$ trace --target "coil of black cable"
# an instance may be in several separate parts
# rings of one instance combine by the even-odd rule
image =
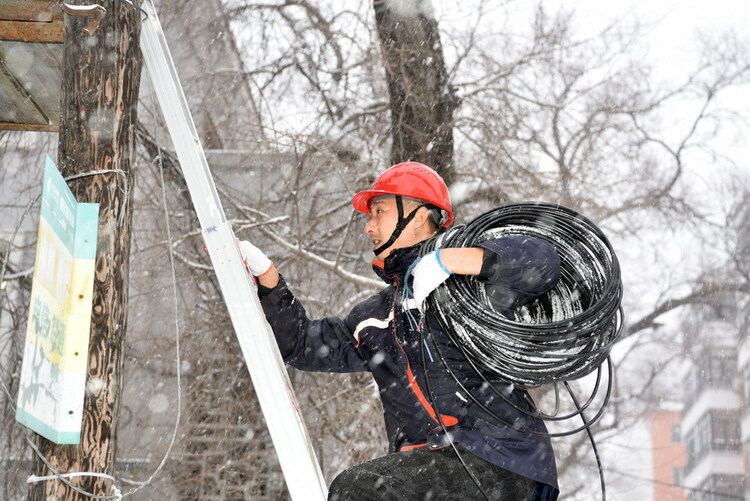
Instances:
[[[494,309],[488,299],[484,284],[472,276],[453,275],[429,297],[427,305],[452,341],[459,345],[486,378],[498,379],[526,387],[582,378],[601,366],[620,334],[622,323],[622,284],[618,260],[609,240],[595,224],[579,213],[566,207],[542,202],[524,202],[498,207],[481,215],[466,225],[457,227],[427,242],[422,249],[423,254],[442,247],[474,247],[487,240],[513,235],[544,239],[554,246],[561,260],[560,279],[554,288],[532,302],[516,309],[511,320]]]

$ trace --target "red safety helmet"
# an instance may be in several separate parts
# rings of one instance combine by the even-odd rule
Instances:
[[[358,211],[370,216],[370,203],[373,197],[384,195],[394,195],[421,200],[442,209],[447,213],[447,218],[441,225],[447,228],[454,220],[450,197],[447,186],[440,175],[433,169],[423,164],[416,162],[404,162],[392,166],[377,177],[370,190],[359,192],[353,196],[352,205]]]

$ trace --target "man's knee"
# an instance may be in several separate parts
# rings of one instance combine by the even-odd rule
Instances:
[[[375,500],[388,499],[388,493],[392,490],[390,485],[386,485],[387,477],[372,471],[365,464],[353,467],[343,471],[335,477],[329,488],[328,501],[335,501],[362,500]]]
[[[345,501],[347,498],[347,492],[350,485],[352,485],[352,480],[353,474],[348,470],[344,470],[336,476],[329,487],[328,500],[331,501]]]

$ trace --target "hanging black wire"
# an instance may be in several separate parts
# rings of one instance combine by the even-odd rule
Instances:
[[[467,225],[458,227],[425,243],[422,248],[422,255],[441,247],[475,247],[488,240],[511,235],[518,235],[545,239],[555,246],[561,261],[560,279],[554,288],[532,302],[516,309],[511,320],[493,307],[482,282],[471,276],[453,275],[428,298],[428,308],[436,317],[445,333],[464,355],[476,373],[496,395],[527,416],[557,422],[577,416],[584,422],[581,427],[557,433],[536,432],[503,420],[477,399],[461,383],[448,364],[431,334],[427,318],[417,327],[421,336],[423,370],[425,369],[424,350],[428,338],[445,368],[473,402],[503,425],[529,434],[556,437],[566,436],[585,430],[591,442],[599,470],[603,501],[607,498],[603,470],[591,427],[602,415],[611,395],[613,383],[613,368],[609,353],[622,329],[622,285],[618,260],[607,238],[597,226],[580,214],[566,207],[540,202],[526,202],[499,207],[480,216]],[[491,382],[498,380],[524,388],[554,383],[557,409],[551,414],[541,413],[533,404],[530,411],[517,405]],[[592,393],[582,406],[567,381],[584,377],[594,371],[598,371]],[[584,414],[600,390],[602,366],[606,362],[608,375],[604,398],[594,417],[588,420]],[[559,415],[558,383],[563,383],[576,408],[571,414]],[[431,403],[439,414],[426,371],[424,375]],[[478,481],[462,461],[481,493],[487,495]],[[410,268],[403,293],[409,295],[408,278]],[[441,419],[442,430],[449,436]]]
[[[429,326],[426,322],[423,328],[419,328],[420,340],[422,369],[430,403],[434,410],[442,430],[466,472],[470,477],[485,499],[489,499],[479,480],[468,467],[457,448],[443,420],[429,381],[425,353],[427,346],[427,337],[431,338],[431,344],[440,357],[441,362],[465,394],[476,404],[494,419],[507,427],[533,435],[553,437],[562,437],[585,431],[592,446],[596,461],[600,479],[600,485],[602,496],[602,501],[606,501],[606,485],[604,477],[604,471],[599,452],[591,427],[601,416],[611,394],[613,369],[611,359],[607,356],[607,363],[609,371],[609,382],[604,402],[593,419],[589,420],[584,416],[584,412],[597,392],[596,388],[592,393],[589,402],[581,406],[568,382],[563,383],[578,412],[561,418],[566,419],[578,415],[584,424],[578,428],[559,433],[545,433],[535,432],[527,428],[518,426],[514,423],[510,423],[499,417],[480,401],[475,398],[469,390],[465,388],[453,372],[442,354],[439,346],[432,337]],[[529,416],[535,416],[537,413],[529,413],[515,405],[501,393],[496,391],[493,384],[489,383],[490,387],[506,401]],[[597,377],[597,389],[601,375],[601,368]],[[554,388],[557,392],[557,383]],[[532,408],[536,407],[532,404]],[[549,419],[548,415],[545,419]]]
[[[502,206],[487,212],[470,222],[425,243],[421,249],[424,254],[441,247],[475,247],[485,241],[505,236],[516,235],[545,239],[555,247],[561,259],[561,278],[552,290],[514,311],[514,318],[510,319],[492,307],[483,283],[472,276],[453,275],[428,298],[427,305],[455,345],[459,346],[478,371],[489,379],[498,379],[523,387],[533,387],[549,383],[579,379],[600,368],[620,334],[622,323],[622,285],[618,260],[607,238],[597,226],[579,213],[562,206],[539,202],[527,202]]]

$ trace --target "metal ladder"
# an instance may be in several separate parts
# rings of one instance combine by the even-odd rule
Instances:
[[[244,267],[232,228],[227,220],[220,200],[161,26],[152,0],[144,0],[142,6],[148,17],[143,21],[140,42],[146,68],[151,79],[201,226],[203,237],[237,336],[291,496],[295,500],[324,500],[327,496],[327,488],[274,337],[264,315],[254,287]]]

